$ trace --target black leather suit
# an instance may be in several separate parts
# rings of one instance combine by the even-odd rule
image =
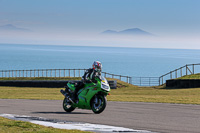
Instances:
[[[82,77],[82,80],[79,82],[78,83],[76,86],[76,88],[74,92],[74,97],[78,96],[77,95],[77,92],[82,88],[83,88],[85,83],[92,83],[90,82],[96,83],[97,81],[95,79],[96,76],[100,76],[101,74],[101,73],[94,70],[95,69],[89,68],[91,69],[87,69]]]

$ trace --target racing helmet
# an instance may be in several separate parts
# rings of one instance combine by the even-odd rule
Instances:
[[[102,66],[101,62],[97,61],[94,61],[93,65],[92,65],[94,70],[98,72],[101,72],[102,68]]]

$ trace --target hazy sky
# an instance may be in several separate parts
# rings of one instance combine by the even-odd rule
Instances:
[[[200,41],[198,37],[200,34],[200,0],[0,0],[0,26],[8,24],[12,24],[18,27],[32,30],[34,32],[26,34],[6,33],[0,33],[0,43],[15,43],[46,44],[79,45],[118,46],[122,46],[139,47],[150,47],[173,48],[200,48]],[[151,39],[145,42],[141,39],[136,39],[137,41],[125,38],[120,39],[116,38],[104,38],[97,36],[102,32],[109,29],[119,31],[131,28],[139,28],[159,36],[155,39]]]

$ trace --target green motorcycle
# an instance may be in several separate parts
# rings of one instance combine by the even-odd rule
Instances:
[[[105,109],[107,102],[106,96],[109,95],[110,87],[107,80],[102,76],[100,76],[95,78],[97,82],[98,83],[93,83],[93,82],[85,84],[83,88],[78,91],[77,96],[78,94],[78,98],[77,102],[73,102],[70,98],[72,97],[73,92],[75,89],[76,83],[68,82],[67,86],[65,87],[65,91],[61,89],[60,91],[65,97],[63,101],[63,109],[67,112],[71,112],[76,108],[87,109],[91,110],[95,113],[97,114],[101,113]]]

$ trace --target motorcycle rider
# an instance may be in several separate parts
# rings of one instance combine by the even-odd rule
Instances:
[[[92,83],[97,83],[97,80],[96,82],[95,77],[99,76],[100,78],[101,74],[102,66],[101,62],[97,61],[94,61],[93,65],[91,66],[94,68],[91,68],[87,69],[82,77],[82,78],[81,82],[78,82],[78,84],[76,86],[75,92],[74,90],[71,100],[71,101],[76,102],[77,98],[77,93],[80,89],[84,87],[84,84],[94,82]]]

